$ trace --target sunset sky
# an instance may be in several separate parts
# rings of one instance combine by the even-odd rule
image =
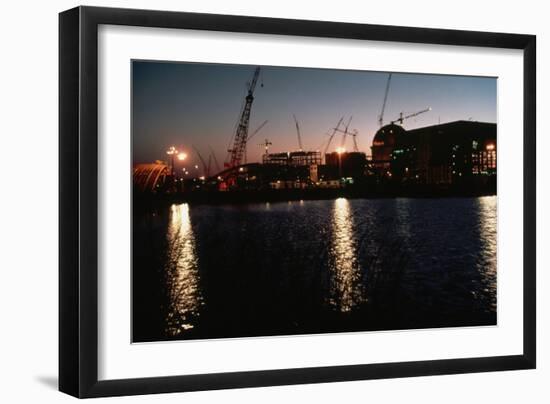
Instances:
[[[167,159],[166,150],[172,145],[188,154],[187,165],[200,164],[192,146],[198,148],[204,158],[208,160],[209,146],[213,149],[220,164],[226,160],[228,146],[233,135],[246,92],[246,85],[251,79],[255,66],[133,61],[132,76],[133,162],[138,163]],[[304,68],[262,67],[252,107],[250,133],[266,119],[270,122],[248,143],[248,162],[260,161],[264,148],[258,145],[267,138],[272,144],[270,152],[298,150],[296,131],[292,115],[296,115],[300,124],[304,150],[318,150],[326,141],[330,130],[342,116],[354,116],[349,129],[357,129],[359,149],[369,155],[372,139],[378,128],[378,117],[382,105],[388,74],[384,72],[352,71]],[[497,122],[497,78],[393,73],[385,114],[385,123],[398,118],[400,112],[410,113],[431,107],[431,111],[405,121],[403,127],[409,129],[458,120]],[[331,151],[341,143],[340,134],[331,143]],[[347,138],[346,148],[352,150],[352,138]]]

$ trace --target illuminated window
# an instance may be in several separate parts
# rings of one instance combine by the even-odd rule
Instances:
[[[497,169],[496,164],[497,164],[496,157],[496,150],[492,149],[490,150],[485,150],[472,153],[472,173],[477,174],[487,174]]]

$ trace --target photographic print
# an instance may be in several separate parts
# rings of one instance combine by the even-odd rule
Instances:
[[[497,324],[497,78],[432,74],[133,60],[132,65],[132,342],[138,342],[400,330],[451,327],[493,326]]]

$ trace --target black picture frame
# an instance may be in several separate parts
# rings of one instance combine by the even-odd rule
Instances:
[[[402,27],[286,19],[90,7],[78,7],[59,14],[59,258],[59,387],[61,391],[80,398],[299,384],[494,371],[536,368],[536,152],[536,36],[527,35]],[[523,252],[523,355],[489,357],[273,370],[98,381],[98,86],[98,28],[100,24],[235,32],[414,43],[519,49],[523,51],[524,64],[523,91]]]

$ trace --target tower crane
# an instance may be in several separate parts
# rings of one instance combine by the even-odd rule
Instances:
[[[356,137],[358,133],[358,132],[355,128],[354,130],[351,134],[353,141],[354,148],[354,152],[359,152],[358,146],[357,142]]]
[[[260,146],[264,146],[265,150],[265,155],[267,156],[269,153],[269,146],[272,145],[272,141],[271,143],[268,139],[264,139],[266,140],[262,143],[258,145]]]
[[[349,131],[349,126],[352,119],[352,117],[350,117],[350,118],[345,126],[344,130],[340,129],[336,129],[339,130],[337,131],[343,133],[342,143],[341,144],[341,148],[343,149],[345,145],[346,137],[348,135],[352,136],[353,142],[353,149],[354,153],[359,151],[357,142],[356,137],[358,133],[357,129],[352,130],[354,131]]]
[[[392,73],[389,73],[385,89],[384,97],[382,106],[380,114],[378,120],[379,126],[383,126],[383,118],[387,101],[392,75]]]
[[[247,142],[247,146],[245,146],[245,151],[243,159],[243,161],[246,165],[247,161],[247,152],[248,142],[268,123],[268,120],[265,120],[262,124],[255,129],[250,136],[248,136]]]
[[[404,120],[417,116],[423,113],[425,113],[431,111],[431,107],[428,107],[428,108],[415,112],[405,116],[403,112],[401,112],[399,118],[390,122],[392,124],[396,124],[394,123],[398,122],[402,125]]]
[[[346,138],[349,132],[348,131],[349,126],[353,117],[351,115],[348,121],[345,126],[343,131],[339,130],[344,134],[342,135],[341,148],[343,148],[345,147]]]
[[[207,164],[200,152],[194,145],[193,148],[197,154],[200,160],[203,167],[203,171],[205,176],[209,178],[210,164]]]
[[[208,146],[209,150],[210,150],[210,154],[213,160],[216,167],[216,171],[218,174],[221,170],[220,166],[216,157],[216,155],[211,146]]]
[[[333,130],[331,134],[329,135],[329,139],[326,146],[325,145],[324,154],[326,155],[328,151],[330,145],[334,137],[334,136],[339,130],[340,125],[341,125],[344,118],[345,117],[341,117],[336,126]]]
[[[295,123],[297,134],[299,149],[299,151],[302,151],[303,149],[299,125],[298,121],[295,115],[293,113],[293,116]]]
[[[248,138],[247,141],[251,140],[268,122],[268,120],[265,120],[262,124],[257,127]]]
[[[247,93],[237,126],[235,134],[232,148],[228,149],[228,160],[224,165],[229,168],[237,167],[242,164],[248,138],[248,133],[251,109],[254,98],[254,93],[260,72],[260,67],[256,67],[253,74],[251,82],[248,84]]]

